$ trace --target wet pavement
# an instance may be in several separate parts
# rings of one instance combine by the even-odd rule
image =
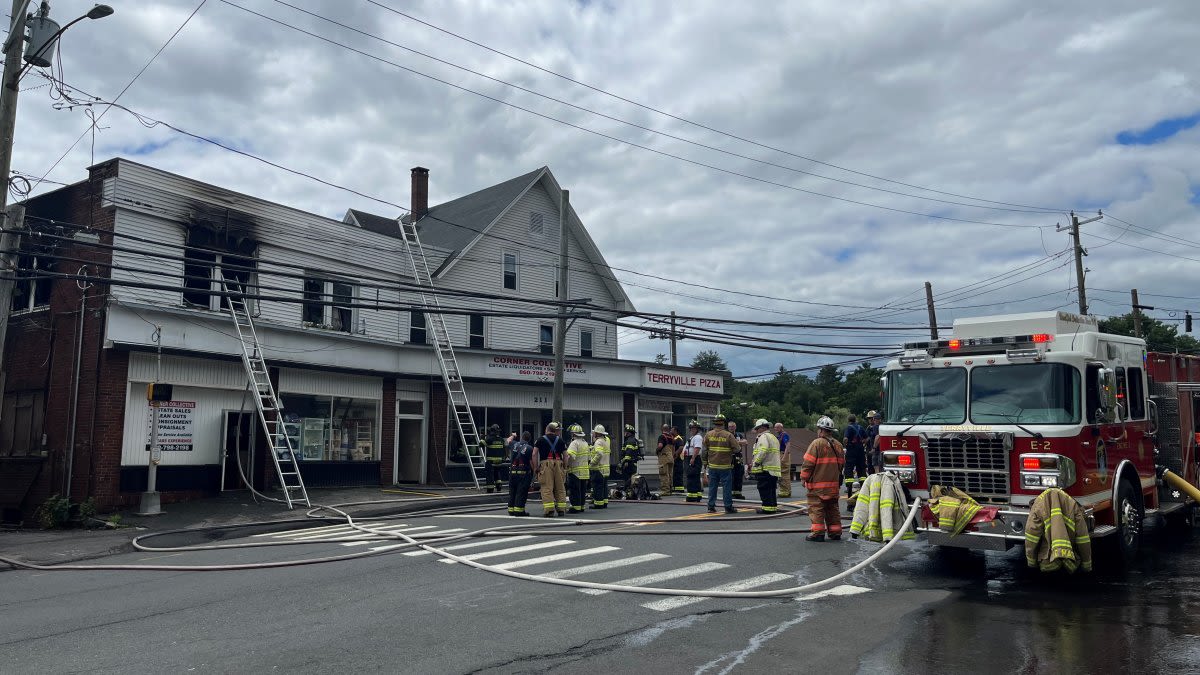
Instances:
[[[1033,673],[1200,672],[1200,549],[1200,531],[1156,530],[1147,533],[1154,541],[1144,544],[1141,559],[1127,571],[1104,571],[1104,559],[1096,561],[1100,568],[1095,574],[1045,574],[1025,568],[1021,549],[1002,554],[950,552],[950,556],[926,546],[891,564],[892,571],[904,574],[917,587],[954,589],[954,595],[904,621],[894,639],[861,657],[860,673],[941,673],[968,672]]]

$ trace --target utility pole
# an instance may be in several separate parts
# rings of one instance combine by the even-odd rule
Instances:
[[[161,459],[161,452],[158,446],[159,432],[159,418],[161,401],[150,401],[152,415],[149,458],[148,465],[147,491],[141,494],[139,515],[162,515],[160,497],[156,487],[156,468]],[[157,348],[155,386],[162,380],[161,325],[156,325],[153,335]]]
[[[670,344],[671,366],[677,366],[677,344],[676,321],[676,312],[672,309],[671,314]]]
[[[553,420],[562,424],[564,397],[564,387],[566,314],[566,304],[559,304],[555,333],[555,375],[553,391]],[[561,193],[560,206],[560,228],[559,233],[560,243],[558,271],[558,289],[557,298],[561,303],[565,302],[567,296],[568,250],[567,228],[569,215],[569,190],[563,189]]]
[[[26,26],[26,12],[31,0],[13,0],[9,37],[4,44],[5,59],[0,88],[0,209],[3,213],[3,232],[0,236],[0,266],[3,273],[0,277],[0,384],[4,381],[5,366],[4,359],[6,331],[11,311],[11,301],[18,258],[17,251],[19,236],[16,231],[23,225],[23,207],[18,211],[7,208],[8,187],[15,130],[17,104]]]
[[[939,338],[931,282],[925,281],[925,287],[930,334],[932,340],[936,340]]]
[[[1097,216],[1086,220],[1080,221],[1077,215],[1072,210],[1070,214],[1071,225],[1065,228],[1056,225],[1056,231],[1070,230],[1072,235],[1075,261],[1079,310],[1080,314],[1086,316],[1088,312],[1088,306],[1085,288],[1085,273],[1082,258],[1088,254],[1083,248],[1080,241],[1080,226],[1104,218],[1101,210]]]
[[[1134,326],[1134,336],[1138,338],[1142,338],[1142,331],[1140,307],[1138,301],[1138,294],[1137,289],[1131,289],[1131,297],[1133,312],[1132,311]]]

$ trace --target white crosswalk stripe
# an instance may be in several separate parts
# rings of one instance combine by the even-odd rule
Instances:
[[[670,557],[666,554],[656,553],[652,553],[637,556],[581,566],[564,570],[553,571],[538,575],[548,578],[564,579],[601,571],[663,559]]]
[[[563,546],[575,543],[573,540],[567,540],[555,540],[515,547],[461,556],[464,559],[473,561],[497,557],[501,557],[529,551],[538,550]],[[451,564],[456,564],[456,561],[444,559],[440,562]]]
[[[343,546],[361,546],[377,542],[383,539],[392,539],[389,537],[376,537],[363,537],[356,541],[348,541],[340,544]],[[418,533],[422,535],[446,535],[460,533],[466,530],[462,528],[452,528],[452,529],[425,531]],[[389,529],[385,531],[396,532],[403,531],[404,534],[415,533],[419,529],[427,529],[425,528],[415,528],[408,530]],[[385,528],[375,528],[383,530]]]
[[[450,551],[454,551],[491,545],[533,538],[533,535],[516,535],[516,536],[497,538],[483,538],[479,540],[467,543],[450,545],[452,546],[438,547],[443,550]],[[423,550],[418,550],[401,554],[407,556],[416,556],[431,555],[430,552]],[[384,550],[382,549],[370,549],[373,550]]]
[[[601,546],[593,548],[571,551],[493,565],[498,569],[508,570],[569,559],[619,550],[619,548],[614,546]]]
[[[322,539],[329,541],[347,541],[354,540],[373,541],[387,538],[383,536],[360,530],[354,530],[351,534],[344,536],[335,536]],[[423,534],[428,534],[427,530],[436,530],[436,526],[407,527],[399,526],[386,526],[382,527],[368,526],[373,530],[384,532],[392,532],[403,531],[406,533],[413,533],[420,532]]]
[[[716,562],[706,562],[695,565],[668,570],[663,572],[610,582],[617,585],[634,586],[648,586],[682,577],[709,572],[730,567],[728,564]],[[600,595],[612,592],[610,591],[598,589],[581,589],[582,593],[593,595]]]
[[[254,535],[251,535],[256,538],[268,537],[275,538],[284,538],[299,534],[305,534],[321,532],[328,532],[332,530],[338,530],[347,529],[348,525],[340,524],[327,526],[311,528],[301,528],[280,532],[271,532]]]
[[[779,573],[769,573],[754,577],[705,589],[709,591],[740,591],[747,590],[786,580],[795,580],[791,575]],[[705,601],[710,598],[690,596],[675,596],[642,604],[642,607],[658,611],[668,611]]]

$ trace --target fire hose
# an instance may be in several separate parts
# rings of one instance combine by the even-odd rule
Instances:
[[[1193,500],[1200,504],[1200,489],[1189,483],[1184,479],[1168,469],[1163,469],[1163,479],[1177,489],[1186,494]]]

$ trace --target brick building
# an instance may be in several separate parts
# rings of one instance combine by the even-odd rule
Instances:
[[[461,482],[470,476],[449,419],[446,394],[420,302],[395,219],[349,209],[339,222],[119,158],[92,167],[86,180],[28,200],[20,269],[34,278],[19,280],[6,342],[4,396],[0,417],[0,501],[10,520],[55,493],[96,500],[104,508],[135,504],[146,483],[150,417],[144,387],[155,380],[173,385],[175,402],[156,479],[165,502],[241,487],[239,460],[258,487],[267,487],[272,468],[245,393],[247,380],[231,318],[222,308],[218,272],[237,279],[262,296],[253,302],[256,326],[309,486]],[[543,302],[557,299],[555,255],[559,245],[559,185],[545,167],[440,205],[427,205],[429,171],[413,169],[412,208],[436,287],[447,293],[445,318],[478,423],[513,430],[539,431],[550,419],[554,324]],[[712,416],[724,391],[721,375],[619,359],[613,318],[634,308],[573,209],[566,217],[569,265],[566,297],[591,299],[592,316],[572,321],[567,332],[564,422],[613,428],[635,423],[643,438],[654,439],[659,424]]]

